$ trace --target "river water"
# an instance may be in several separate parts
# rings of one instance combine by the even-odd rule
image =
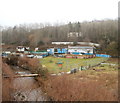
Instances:
[[[15,78],[13,82],[13,86],[14,90],[13,96],[15,101],[47,101],[47,96],[45,96],[45,95],[42,91],[42,90],[35,79],[33,78],[35,77],[18,77],[20,78]],[[29,71],[21,70],[17,70],[14,72],[17,72],[17,74],[30,74],[30,73]]]

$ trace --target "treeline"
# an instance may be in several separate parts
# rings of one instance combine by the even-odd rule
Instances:
[[[118,20],[103,20],[99,21],[97,20],[93,20],[95,21],[87,22],[76,22],[72,23],[70,22],[67,24],[54,24],[56,25],[38,23],[32,24],[22,24],[17,26],[11,27],[4,27],[4,29],[2,29],[2,42],[6,44],[19,45],[23,45],[33,47],[44,45],[47,46],[53,41],[72,41],[76,42],[78,41],[83,42],[81,41],[87,42],[91,42],[98,43],[102,46],[99,48],[98,47],[98,51],[102,53],[106,53],[105,52],[111,55],[117,55],[118,43]],[[80,36],[76,37],[68,37],[68,33],[70,33],[71,32],[78,32]]]

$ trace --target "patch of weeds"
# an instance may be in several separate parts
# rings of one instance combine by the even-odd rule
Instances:
[[[49,63],[53,63],[53,60],[49,60]]]
[[[100,65],[100,67],[104,67],[104,65]]]

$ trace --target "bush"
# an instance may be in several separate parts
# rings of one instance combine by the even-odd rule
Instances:
[[[6,61],[5,62],[9,65],[17,66],[18,64],[18,57],[16,56],[10,55],[12,56],[10,56],[4,60]]]
[[[34,73],[40,74],[41,77],[47,77],[48,72],[47,69],[48,68],[43,68],[39,61],[39,59],[35,58],[20,58],[19,60],[19,64],[17,65],[22,66],[22,68],[30,70],[33,74]]]
[[[44,45],[44,42],[43,41],[39,41],[38,43],[38,47],[40,45]]]

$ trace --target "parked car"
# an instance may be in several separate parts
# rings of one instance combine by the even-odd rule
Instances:
[[[9,55],[5,53],[2,53],[1,56],[3,57],[7,57]]]
[[[36,56],[33,57],[35,58],[42,58],[44,57],[40,55],[36,55]]]
[[[33,58],[35,56],[31,54],[28,54],[27,57],[29,58]]]

